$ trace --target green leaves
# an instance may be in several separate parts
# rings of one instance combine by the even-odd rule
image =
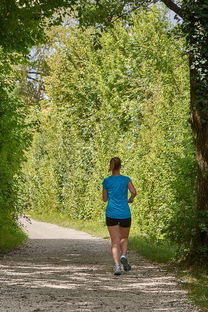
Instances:
[[[174,33],[170,33],[170,26],[163,15],[155,8],[148,12],[140,11],[132,17],[132,25],[126,28],[121,21],[114,24],[114,28],[102,33],[99,37],[99,49],[94,44],[94,37],[97,33],[93,27],[84,30],[77,27],[66,28],[62,27],[54,27],[48,32],[52,53],[47,60],[49,74],[45,79],[45,91],[49,100],[44,100],[36,118],[40,121],[40,128],[34,135],[33,145],[27,154],[28,160],[24,168],[25,177],[27,182],[24,201],[30,209],[41,211],[59,211],[73,218],[88,219],[104,218],[105,206],[101,200],[101,182],[108,173],[108,165],[110,158],[117,155],[121,157],[123,164],[122,172],[132,178],[139,195],[132,208],[136,231],[157,240],[168,239],[189,246],[193,212],[191,208],[195,199],[195,194],[189,194],[195,182],[194,158],[190,126],[187,121],[189,114],[189,91],[188,60],[184,55],[185,45],[183,39],[176,39]]]
[[[30,136],[26,130],[26,126],[25,115],[27,110],[21,101],[18,96],[18,88],[16,82],[16,73],[13,68],[13,59],[17,60],[17,55],[12,55],[4,53],[0,47],[0,127],[0,131],[1,135],[0,140],[0,160],[1,158],[0,167],[0,227],[3,227],[4,223],[8,223],[8,228],[12,229],[12,221],[15,225],[14,216],[19,212],[19,208],[17,205],[17,189],[16,180],[17,176],[20,172],[20,167],[21,163],[24,159],[24,151],[28,146]]]
[[[28,53],[28,49],[39,42],[43,42],[45,38],[44,33],[44,27],[48,24],[56,24],[58,20],[60,24],[60,14],[54,14],[56,11],[56,9],[66,8],[70,7],[72,9],[76,1],[72,0],[55,0],[39,1],[25,0],[21,1],[12,0],[8,1],[3,1],[0,5],[0,43],[3,48],[7,51],[14,51],[24,53]],[[48,20],[53,14],[53,17],[50,21]]]

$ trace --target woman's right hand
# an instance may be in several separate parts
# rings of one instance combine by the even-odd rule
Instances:
[[[134,199],[137,194],[136,190],[131,180],[128,184],[128,188],[131,194],[130,199],[129,197],[128,203],[133,203]]]

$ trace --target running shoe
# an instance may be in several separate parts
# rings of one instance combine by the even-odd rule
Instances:
[[[128,260],[126,256],[127,255],[121,255],[120,261],[122,264],[125,272],[126,271],[130,271],[131,270],[131,266],[128,264]]]
[[[121,275],[123,272],[120,264],[116,265],[114,265],[114,275]]]

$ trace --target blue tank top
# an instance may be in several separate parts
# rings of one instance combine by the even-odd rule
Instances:
[[[106,189],[108,196],[108,203],[106,209],[106,216],[112,218],[119,219],[123,219],[130,218],[131,214],[130,209],[128,203],[128,183],[132,180],[127,176],[121,175],[117,175],[113,176],[113,175],[104,179],[102,183],[102,184],[105,190]]]

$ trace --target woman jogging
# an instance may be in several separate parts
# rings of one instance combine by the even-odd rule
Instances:
[[[120,173],[121,165],[121,161],[119,157],[115,157],[110,160],[110,166],[109,171],[111,171],[112,175],[104,179],[102,183],[103,187],[103,201],[108,203],[106,209],[106,223],[111,239],[112,254],[115,265],[114,266],[114,274],[119,275],[123,273],[123,269],[128,272],[131,268],[128,262],[127,256],[128,244],[128,239],[131,223],[131,214],[130,209],[128,203],[133,203],[134,198],[137,194],[131,180],[128,176],[125,176]],[[130,191],[131,195],[128,200],[128,190]]]

